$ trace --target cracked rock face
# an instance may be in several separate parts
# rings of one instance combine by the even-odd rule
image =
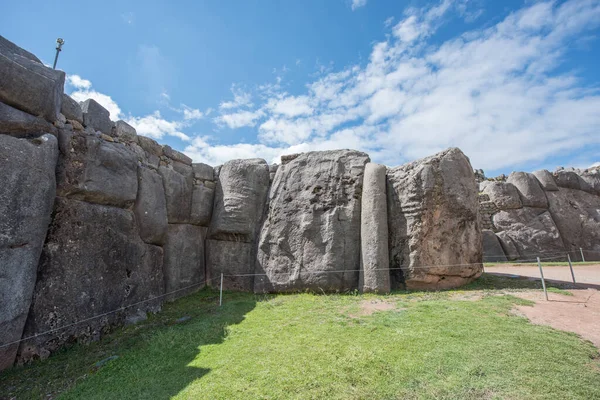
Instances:
[[[482,241],[478,218],[478,206],[477,185],[468,159],[458,148],[452,148],[435,155],[395,168],[388,170],[388,220],[390,261],[392,288],[423,289],[436,289],[454,287],[467,283],[476,278],[482,273]]]
[[[46,135],[30,140],[20,139],[0,134],[0,197],[0,346],[20,339],[28,313],[34,288],[38,263],[50,221],[55,195],[56,186],[54,173],[58,155],[58,145],[55,136]],[[16,356],[18,345],[0,348],[0,370],[11,366]]]
[[[304,153],[282,164],[277,170],[269,194],[268,207],[258,242],[256,273],[266,275],[255,277],[254,288],[256,292],[262,292],[306,290],[343,291],[357,288],[360,268],[360,225],[362,182],[365,165],[370,160],[366,153],[349,150]],[[331,271],[348,271],[336,273]]]
[[[132,212],[115,207],[88,203],[59,197],[55,204],[53,220],[41,255],[32,303],[24,332],[27,336],[63,326],[162,295],[164,291],[162,263],[163,251],[161,247],[147,244],[140,239]],[[98,339],[113,326],[122,324],[128,312],[136,312],[135,307],[63,329],[50,336],[43,336],[21,343],[19,359],[23,362],[34,358],[43,357],[58,349],[65,343],[74,341],[85,342]],[[148,311],[156,311],[160,306],[160,299],[141,304],[136,308]]]

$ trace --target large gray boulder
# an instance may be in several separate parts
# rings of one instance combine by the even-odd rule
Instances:
[[[123,144],[104,141],[97,137],[61,130],[59,136],[59,143],[62,156],[59,161],[57,171],[58,185],[57,192],[59,196],[82,200],[92,203],[110,205],[121,207],[130,207],[136,199],[138,180],[136,155]]]
[[[122,120],[119,120],[115,123],[113,131],[113,135],[123,141],[128,142],[137,142],[137,133],[135,129],[130,125],[126,122]]]
[[[220,274],[224,273],[223,288],[226,290],[251,291],[254,289],[254,245],[250,243],[213,240],[206,240],[207,282],[209,286],[217,288],[220,284]]]
[[[513,261],[519,259],[520,256],[517,248],[510,236],[506,232],[502,231],[496,233],[496,235],[508,260]]]
[[[61,112],[65,117],[66,119],[76,121],[82,124],[83,122],[83,112],[80,104],[75,100],[68,95],[63,93],[62,107],[61,105]]]
[[[515,209],[523,207],[517,188],[513,184],[505,182],[494,181],[484,187],[483,193],[488,195],[491,201],[500,209]]]
[[[203,181],[214,181],[215,178],[214,173],[214,169],[212,166],[202,163],[193,163],[192,166],[194,174],[194,178]]]
[[[32,140],[19,139],[0,134],[0,301],[0,346],[20,339],[29,309],[36,279],[37,266],[51,216],[56,187],[55,172],[58,155],[58,145],[55,137],[48,134]],[[0,371],[11,366],[15,360],[18,344],[0,348]]]
[[[368,154],[351,150],[336,150],[301,154],[281,165],[277,171],[269,193],[268,209],[259,235],[256,273],[265,276],[257,276],[254,286],[256,292],[273,292],[306,290],[343,291],[356,289],[358,285],[360,262],[360,227],[361,197],[364,167],[369,160]],[[229,168],[226,163],[220,171],[220,180],[229,179]],[[267,185],[269,179],[266,164],[261,164],[262,179]],[[241,213],[235,213],[238,220],[242,219]],[[250,226],[247,222],[238,226]]]
[[[41,117],[36,117],[32,115],[14,108],[10,106],[0,102],[0,134],[5,134],[17,137],[26,138],[41,136],[44,133],[56,133],[56,128]]]
[[[173,300],[200,289],[204,286],[205,280],[205,261],[204,242],[206,235],[206,228],[187,224],[169,224],[168,231],[164,248],[164,271],[165,293],[172,293],[166,298]]]
[[[495,233],[491,230],[482,230],[482,237],[483,259],[484,262],[506,262],[507,258],[505,254],[502,246],[498,238]]]
[[[184,175],[168,167],[161,166],[158,171],[162,177],[164,186],[167,205],[167,213],[169,223],[190,223],[190,218],[193,184],[193,175],[190,168],[189,174]]]
[[[548,202],[545,193],[536,177],[533,174],[524,172],[514,172],[509,175],[507,182],[509,184],[513,184],[518,190],[523,206],[543,208],[548,208]]]
[[[564,244],[567,249],[571,251],[571,258],[575,260],[580,260],[579,248],[586,250],[584,253],[586,261],[590,260],[600,260],[600,197],[595,195],[578,190],[561,188],[558,192],[548,193],[548,198],[550,205],[550,212],[561,236]]]
[[[113,123],[110,118],[110,112],[92,98],[80,103],[83,115],[83,122],[84,126],[93,128],[94,130],[99,131],[107,135],[111,134],[113,126]]]
[[[435,155],[395,168],[388,170],[388,220],[390,261],[392,288],[423,289],[437,289],[454,287],[470,282],[482,273],[482,255],[481,232],[478,219],[478,192],[473,170],[467,157],[458,148],[451,148]]]
[[[29,52],[18,46],[9,40],[0,35],[0,54],[4,54],[9,52],[18,55],[35,62],[42,64],[42,62],[33,54]]]
[[[5,39],[0,42],[0,92],[0,101],[18,109],[53,122],[58,119],[61,107],[66,73],[46,67],[36,59],[34,60],[31,54],[19,48]]]
[[[386,293],[390,291],[389,253],[388,248],[388,225],[386,183],[386,166],[368,162],[365,167],[361,204],[361,268],[359,276],[359,289],[363,292],[373,292]]]
[[[589,189],[588,185],[576,172],[567,170],[559,170],[554,173],[554,176],[557,186],[563,188],[579,190],[584,190]]]
[[[53,221],[41,256],[35,290],[25,329],[24,337],[67,326],[67,327],[22,343],[19,352],[20,361],[26,361],[39,357],[43,358],[67,342],[85,342],[98,339],[113,326],[122,324],[129,313],[134,313],[138,310],[156,311],[160,308],[161,300],[153,300],[163,294],[162,249],[142,242],[137,231],[133,212],[118,208],[61,198],[56,198]],[[135,303],[135,307],[122,309]],[[101,314],[106,314],[99,318],[91,318]],[[74,323],[88,319],[81,323]]]
[[[163,245],[168,226],[165,193],[161,176],[153,170],[139,165],[138,170],[138,192],[134,207],[134,211],[142,240],[147,243],[159,245]]]
[[[259,159],[246,159],[244,160],[233,160],[226,163],[221,168],[216,187],[214,206],[209,235],[212,239],[250,242],[254,240],[258,226],[263,215],[269,187],[269,177],[268,166],[265,160]]]
[[[494,223],[497,228],[505,233],[513,242],[517,248],[520,258],[524,260],[534,260],[538,256],[542,257],[546,254],[552,254],[564,252],[564,246],[558,229],[549,211],[539,208],[525,207],[521,209],[511,210],[503,210],[493,216]]]
[[[582,186],[582,190],[584,190],[591,194],[600,195],[600,167],[588,170],[587,170],[579,174],[581,179],[584,183]]]
[[[539,170],[532,173],[538,180],[542,188],[546,191],[558,191],[558,186],[557,186],[553,176],[548,170]]]
[[[170,146],[166,145],[164,146],[163,147],[163,154],[167,157],[174,161],[175,161],[191,166],[192,164],[192,159],[186,155],[180,152],[173,149]]]
[[[213,203],[215,191],[214,187],[207,186],[204,182],[193,186],[190,214],[190,223],[203,226],[209,226],[211,219],[213,207]]]

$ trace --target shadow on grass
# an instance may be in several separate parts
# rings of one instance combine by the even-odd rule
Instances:
[[[247,293],[226,292],[227,302],[218,307],[218,293],[205,289],[163,306],[163,310],[138,325],[118,329],[104,337],[101,341],[87,345],[76,345],[57,353],[46,360],[38,361],[23,367],[16,367],[0,373],[0,399],[56,398],[59,394],[61,399],[151,398],[156,399],[167,399],[176,395],[193,381],[209,374],[211,370],[190,365],[205,347],[222,343],[227,336],[228,326],[242,323],[246,314],[255,308],[256,297]],[[97,362],[113,356],[119,356],[98,368]]]

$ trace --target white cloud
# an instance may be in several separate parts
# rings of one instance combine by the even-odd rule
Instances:
[[[82,78],[78,75],[68,75],[67,78],[67,84],[72,86],[76,88],[77,89],[90,89],[92,85],[90,81]]]
[[[352,0],[351,7],[351,8],[353,11],[357,9],[366,5],[367,4],[367,0]]]
[[[214,122],[232,127],[258,126],[257,143],[222,146],[213,154],[210,145],[190,151],[204,159],[223,160],[228,150],[235,153],[243,151],[268,158],[286,151],[351,147],[368,152],[375,161],[394,165],[431,154],[450,146],[459,146],[469,156],[475,167],[489,169],[514,167],[526,163],[539,163],[551,156],[568,153],[585,146],[600,144],[597,128],[600,124],[600,94],[592,87],[587,87],[574,72],[557,69],[563,62],[573,40],[600,25],[600,2],[587,0],[547,1],[533,3],[482,29],[465,32],[442,43],[434,44],[427,41],[443,23],[453,15],[467,19],[468,15],[480,14],[480,10],[469,11],[466,1],[453,2],[445,0],[430,8],[411,9],[391,28],[392,34],[387,40],[374,44],[367,65],[351,65],[337,72],[327,67],[316,80],[308,83],[306,93],[289,94],[281,91],[281,86],[265,85],[258,88],[257,95],[265,100],[254,110],[217,117]]]
[[[176,121],[170,121],[163,119],[159,111],[155,111],[154,113],[143,117],[130,117],[125,121],[135,128],[138,134],[156,139],[161,139],[166,135],[173,136],[185,141],[192,140],[189,136],[182,132],[181,129],[185,125],[183,123]]]
[[[185,120],[196,120],[201,119],[203,118],[205,114],[201,111],[198,109],[194,109],[185,105],[181,105],[183,106],[183,115]]]
[[[214,122],[221,126],[225,125],[232,129],[244,127],[249,126],[255,126],[257,122],[264,114],[262,110],[256,111],[241,111],[229,114],[224,114],[213,119]]]
[[[302,115],[309,115],[313,113],[313,109],[310,104],[310,98],[307,96],[283,96],[280,98],[270,98],[267,104],[267,108],[275,114],[280,114],[289,117],[294,117]]]
[[[231,90],[235,98],[231,101],[227,101],[220,103],[219,108],[223,110],[236,109],[242,107],[252,107],[251,97],[252,98],[251,94],[244,91],[238,88],[234,85],[232,85]]]

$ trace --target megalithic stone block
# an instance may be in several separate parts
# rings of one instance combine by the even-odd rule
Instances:
[[[65,72],[51,69],[38,62],[9,46],[0,46],[0,101],[18,109],[36,116],[40,116],[51,122],[55,121],[59,118],[64,88]]]
[[[21,339],[23,330],[29,310],[36,280],[39,259],[50,221],[56,191],[55,172],[58,155],[58,146],[56,138],[51,135],[46,135],[30,140],[16,138],[0,134],[0,301],[0,346]],[[0,370],[10,367],[14,362],[19,344],[0,347]]]
[[[386,167],[378,164],[368,163],[365,167],[363,182],[361,213],[361,268],[359,278],[359,289],[363,292],[373,292],[386,293],[390,291],[390,281],[388,239],[388,230],[386,188]]]
[[[83,111],[83,123],[86,127],[90,127],[105,134],[110,135],[112,130],[113,124],[110,118],[110,112],[93,99],[89,99],[81,103],[82,113]]]

